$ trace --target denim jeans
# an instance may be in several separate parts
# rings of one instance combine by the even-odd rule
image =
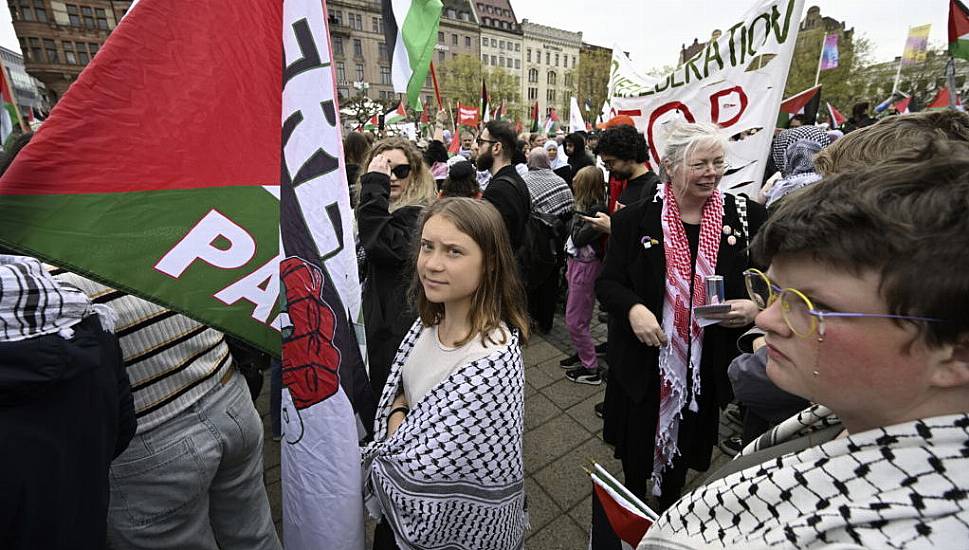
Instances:
[[[263,429],[261,420],[252,402],[243,376],[231,370],[228,379],[216,386],[191,407],[158,427],[134,437],[125,452],[114,460],[110,469],[110,502],[108,516],[108,537],[112,548],[125,549],[234,550],[280,550],[281,546],[275,531],[263,479]]]

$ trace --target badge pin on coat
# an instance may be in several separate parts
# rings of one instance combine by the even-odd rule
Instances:
[[[648,236],[641,237],[641,242],[645,250],[649,250],[654,246],[659,245],[659,241]]]

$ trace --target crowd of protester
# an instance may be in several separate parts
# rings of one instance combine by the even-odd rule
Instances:
[[[628,117],[616,117],[592,133],[518,134],[508,122],[494,121],[420,141],[350,132],[344,139],[345,168],[355,219],[369,379],[379,403],[372,438],[362,449],[366,506],[377,522],[373,548],[521,548],[528,524],[523,455],[525,372],[522,347],[534,332],[549,333],[560,310],[576,353],[561,362],[566,380],[605,387],[602,434],[622,464],[625,486],[661,513],[639,548],[737,548],[835,545],[839,548],[944,547],[969,539],[969,278],[969,116],[959,111],[936,111],[872,120],[860,104],[843,134],[800,121],[775,133],[764,184],[755,197],[723,193],[719,185],[729,166],[728,143],[715,126],[681,122],[668,127],[660,157],[650,160],[646,140]],[[262,428],[253,400],[259,389],[242,366],[264,360],[220,333],[174,312],[25,256],[6,251],[0,257],[0,438],[7,446],[0,463],[0,548],[280,548],[262,479]],[[740,405],[743,433],[719,445],[736,458],[684,495],[687,472],[709,470],[722,414],[730,402]],[[597,301],[607,323],[607,341],[597,345],[590,332]]]

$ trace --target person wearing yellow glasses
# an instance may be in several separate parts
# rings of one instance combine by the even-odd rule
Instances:
[[[748,293],[761,310],[755,321],[764,332],[768,349],[767,376],[782,389],[812,401],[813,405],[749,444],[733,462],[674,504],[649,530],[638,549],[701,548],[965,548],[969,537],[969,160],[968,144],[941,140],[899,151],[891,160],[831,176],[786,198],[753,240],[754,257],[771,267],[765,272],[749,269],[745,274]]]

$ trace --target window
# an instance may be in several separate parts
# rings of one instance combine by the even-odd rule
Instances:
[[[545,63],[546,65],[550,65],[550,52],[545,52]]]
[[[47,55],[47,59],[49,63],[54,64],[60,63],[59,55],[54,41],[50,39],[44,39],[43,42]]]
[[[552,86],[556,85],[557,78],[556,77],[556,73],[550,71],[550,72],[547,73],[547,84]]]
[[[102,30],[109,30],[105,9],[95,8],[95,14],[97,23],[97,27]]]
[[[520,59],[516,58],[514,61],[514,63],[515,69],[520,70],[521,68],[521,66]]]
[[[47,22],[48,20],[46,12],[46,9],[44,5],[43,0],[34,0],[34,14],[38,22]]]
[[[548,102],[554,102],[556,99],[556,90],[554,89],[548,89],[547,92],[547,98],[546,98]]]
[[[564,77],[564,85],[567,87],[571,88],[572,86],[572,74],[570,73],[566,73]]]
[[[378,59],[382,61],[389,61],[389,53],[385,43],[380,41],[378,44]]]
[[[529,83],[537,83],[538,81],[538,70],[534,68],[533,68],[529,70],[528,79]]]
[[[392,84],[391,77],[391,70],[389,66],[380,66],[380,80],[381,84],[389,85]]]
[[[349,14],[351,29],[363,31],[362,14]]]
[[[499,62],[498,66],[500,67],[504,67],[505,65],[505,57],[503,56],[499,56]]]
[[[578,57],[574,56],[572,58],[572,66],[573,70],[576,66],[577,58]]]
[[[91,59],[93,59],[99,50],[99,45],[96,43],[88,43],[88,48],[90,55]]]
[[[504,50],[505,48],[505,41],[503,40],[499,40],[499,49]]]
[[[483,46],[487,46],[488,44],[488,38],[484,37],[482,37],[482,44]]]
[[[68,4],[66,6],[69,19],[69,24],[74,27],[80,27],[81,25],[80,12],[78,6]]]
[[[28,39],[29,41],[31,50],[34,61],[40,63],[44,62],[44,58],[43,49],[41,43],[41,39],[32,37]]]
[[[95,22],[93,8],[84,6],[81,6],[82,19],[84,26],[89,29],[95,29]]]
[[[328,12],[329,16],[332,20],[333,24],[337,26],[343,26],[343,12],[338,10]]]
[[[555,55],[555,66],[558,67],[559,65],[560,60],[560,56],[557,52]]]
[[[372,32],[379,33],[384,33],[384,27],[382,17],[372,17]]]
[[[515,50],[516,52],[520,52],[521,44],[519,43],[515,43]]]
[[[445,51],[442,50],[438,52],[439,64],[443,64],[445,61]]]
[[[533,100],[537,100],[538,96],[538,88],[533,87],[529,87],[528,90],[528,100],[533,101]]]
[[[490,39],[490,44],[492,48],[497,48],[497,40],[493,38]]]
[[[482,64],[487,64],[488,60],[488,55],[486,54],[482,54]]]
[[[364,81],[364,65],[360,63],[356,64],[356,80],[361,82]]]
[[[360,39],[353,39],[353,55],[356,57],[362,57],[363,55],[362,47],[362,43]]]
[[[87,51],[86,44],[78,42],[76,45],[76,51],[77,57],[79,64],[84,65],[88,64],[90,59]]]
[[[21,50],[23,53],[25,61],[32,61],[32,53],[28,45],[27,39],[22,37],[18,38],[20,45]]]
[[[336,62],[337,82],[346,82],[346,73],[345,66],[343,62]]]
[[[446,17],[451,19],[455,19],[456,17],[456,11],[452,8],[448,8],[446,11]]]
[[[335,55],[344,55],[344,45],[342,37],[333,37],[333,49]]]
[[[439,44],[443,44],[444,42],[444,33],[442,32],[438,32],[438,42]]]
[[[472,47],[472,43],[471,38],[470,36],[466,36],[465,39],[465,46],[466,48],[470,48]]]
[[[527,49],[527,62],[531,63],[532,59],[532,51],[531,49]]]
[[[493,66],[497,65],[497,60],[496,56],[492,55],[490,57],[492,67]]]

